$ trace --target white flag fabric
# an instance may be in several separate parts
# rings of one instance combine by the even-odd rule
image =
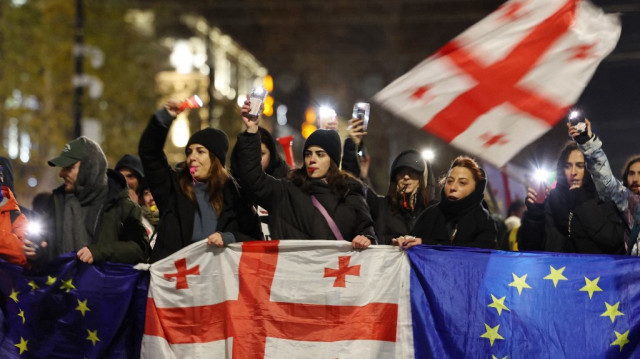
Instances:
[[[621,27],[618,15],[607,15],[586,0],[510,0],[485,18],[468,29],[414,68],[375,95],[374,100],[393,113],[427,132],[432,133],[469,154],[475,155],[499,167],[503,165],[527,145],[541,136],[559,121],[580,96],[599,64],[614,48],[620,36]]]
[[[374,246],[362,251],[352,249],[350,242],[317,240],[262,241],[233,244],[225,248],[209,248],[205,241],[197,242],[152,265],[141,354],[142,358],[414,358],[413,337],[409,299],[409,264],[406,253],[397,247]]]

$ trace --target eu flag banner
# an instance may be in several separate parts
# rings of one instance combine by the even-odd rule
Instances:
[[[634,257],[594,255],[505,252],[465,248],[418,246],[409,251],[412,270],[410,282],[411,299],[416,358],[621,358],[640,357],[640,261]]]
[[[74,252],[62,256],[48,266],[47,270],[40,274],[26,272],[21,268],[0,259],[0,288],[3,319],[0,352],[1,358],[137,358],[140,354],[140,344],[144,322],[144,312],[148,287],[148,272],[138,271],[130,265],[107,263],[96,265],[88,265],[77,260]]]

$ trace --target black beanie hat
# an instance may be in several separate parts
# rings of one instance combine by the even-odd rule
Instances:
[[[341,141],[338,132],[334,130],[324,129],[319,129],[315,131],[306,139],[303,150],[303,159],[304,157],[304,153],[310,146],[317,146],[323,149],[336,164],[336,165],[340,166],[341,158]]]
[[[144,178],[144,173],[141,161],[139,157],[128,154],[125,154],[117,163],[114,168],[117,172],[122,168],[128,168],[133,171],[137,175],[139,180]]]
[[[185,148],[185,153],[190,145],[195,144],[199,144],[205,147],[217,157],[224,168],[225,165],[227,152],[229,147],[229,143],[227,135],[223,131],[212,128],[206,128],[194,133],[190,138]]]
[[[396,175],[402,167],[406,167],[414,170],[421,174],[424,173],[425,167],[425,162],[421,155],[417,151],[413,150],[407,150],[400,153],[394,160],[391,166],[390,179],[392,181],[394,181]]]

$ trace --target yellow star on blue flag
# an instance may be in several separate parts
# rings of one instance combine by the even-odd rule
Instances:
[[[28,340],[26,340],[22,337],[20,337],[20,343],[15,344],[13,345],[19,349],[19,354],[21,355],[26,351],[28,351]]]
[[[618,310],[620,302],[615,303],[617,304],[611,305],[607,302],[605,302],[605,304],[607,309],[603,314],[602,312],[601,316],[608,316],[611,320],[612,324],[615,320],[615,316],[623,316],[624,314]]]
[[[480,337],[489,339],[491,346],[493,346],[496,339],[500,339],[502,340],[504,339],[498,332],[500,326],[499,324],[494,327],[493,328],[488,325],[485,322],[484,326],[485,325],[486,332],[481,335]]]
[[[629,332],[631,330],[628,330],[624,333],[620,333],[616,331],[614,331],[615,334],[617,338],[616,339],[613,343],[611,343],[612,346],[616,345],[620,346],[620,351],[622,351],[623,346],[628,343],[630,342],[628,338]]]
[[[509,286],[518,288],[517,289],[520,296],[524,288],[531,289],[533,288],[526,283],[527,275],[527,274],[522,275],[524,276],[519,277],[514,273],[512,273],[513,278],[512,282],[507,285]]]
[[[557,287],[558,281],[563,280],[569,280],[561,273],[563,273],[566,267],[563,267],[559,269],[556,269],[552,266],[550,266],[550,274],[549,274],[542,279],[551,280],[552,280],[554,285],[554,288]]]
[[[504,303],[506,297],[504,296],[498,299],[492,293],[491,295],[492,299],[492,303],[488,305],[488,307],[492,307],[496,309],[499,315],[501,315],[503,309],[504,310],[509,311],[509,309]]]
[[[88,335],[86,339],[92,342],[93,346],[97,345],[96,344],[96,342],[100,341],[97,334],[97,330],[92,331],[88,329],[87,328]]]
[[[85,316],[85,312],[90,311],[90,309],[87,305],[87,301],[89,300],[85,299],[84,301],[79,301],[81,300],[77,299],[78,305],[75,309],[81,312],[81,313],[83,317]]]
[[[21,309],[20,308],[18,315],[18,316],[22,318],[22,323],[25,324],[26,320],[24,311]]]
[[[33,280],[32,280],[28,282],[28,284],[31,288],[32,291],[34,291],[38,289],[39,289],[39,287],[35,281]]]
[[[72,282],[72,279],[67,279],[69,280],[62,280],[62,284],[60,287],[61,290],[65,290],[67,293],[70,292],[71,289],[76,289]]]
[[[584,291],[588,292],[590,300],[591,298],[592,300],[593,293],[596,292],[601,292],[602,290],[598,285],[598,283],[600,279],[600,277],[595,278],[597,279],[591,280],[586,277],[584,278],[586,283],[579,291]]]
[[[12,289],[11,294],[10,293],[9,298],[13,300],[16,303],[20,302],[19,301],[18,296],[19,292],[14,289]]]

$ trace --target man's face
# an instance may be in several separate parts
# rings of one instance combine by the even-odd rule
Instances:
[[[81,161],[79,161],[67,167],[61,168],[59,175],[64,181],[64,188],[65,192],[70,193],[74,193],[76,190],[76,183],[79,171]]]
[[[634,162],[629,168],[627,176],[627,185],[630,190],[635,194],[640,194],[640,162]]]
[[[127,184],[128,188],[129,188],[135,191],[137,188],[139,184],[138,180],[134,172],[128,168],[127,167],[123,167],[118,171],[125,177]]]

